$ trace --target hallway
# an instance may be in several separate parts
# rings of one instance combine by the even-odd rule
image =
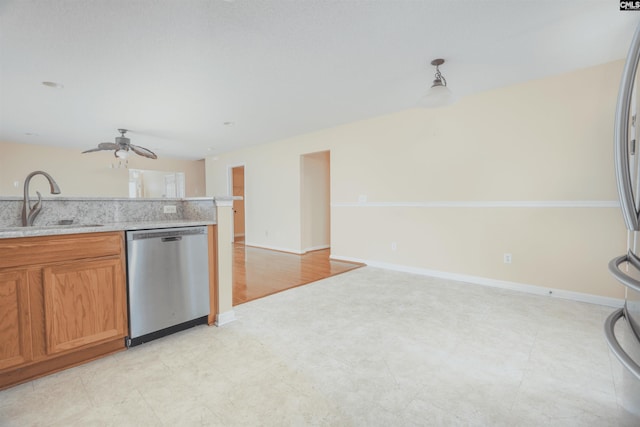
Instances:
[[[241,242],[235,242],[234,247],[233,290],[233,302],[234,306],[288,289],[302,285],[358,268],[364,266],[361,264],[330,260],[330,249],[319,250],[300,255],[246,246]]]

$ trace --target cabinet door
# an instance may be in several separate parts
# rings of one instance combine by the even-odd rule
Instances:
[[[31,334],[29,308],[29,301],[27,289],[27,278],[26,271],[0,272],[0,370],[25,363],[31,360],[32,349],[31,344]]]
[[[115,338],[125,336],[126,324],[125,276],[121,259],[116,259],[76,261],[43,268],[44,290],[45,320],[47,354],[53,354]]]

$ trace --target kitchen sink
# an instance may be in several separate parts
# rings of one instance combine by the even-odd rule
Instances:
[[[31,230],[50,229],[59,229],[78,228],[101,227],[104,225],[102,224],[64,224],[62,225],[48,225],[38,226],[40,225],[26,227],[24,226],[20,226],[0,227],[0,232],[21,231]]]
[[[100,227],[104,225],[102,224],[60,224],[62,225],[57,225],[43,226],[39,228],[73,228],[94,227]]]

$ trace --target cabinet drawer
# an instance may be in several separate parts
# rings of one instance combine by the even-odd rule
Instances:
[[[0,239],[0,268],[5,268],[90,258],[97,258],[105,256],[120,255],[123,242],[123,233],[117,232],[78,234],[54,236],[45,236],[5,239]]]

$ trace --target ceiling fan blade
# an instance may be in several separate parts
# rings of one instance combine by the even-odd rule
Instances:
[[[98,148],[102,150],[116,150],[120,148],[118,144],[109,142],[98,143]]]
[[[89,153],[93,152],[102,151],[102,149],[100,148],[95,148],[87,150],[86,150],[81,153],[85,154],[83,153]]]
[[[143,147],[138,146],[131,144],[129,144],[129,146],[133,152],[139,155],[149,158],[153,159],[157,159],[157,155],[151,151]]]
[[[100,151],[107,150],[116,150],[119,148],[116,144],[112,143],[104,142],[105,143],[100,143],[97,148],[93,148],[88,150],[83,151],[82,153],[87,153]]]

